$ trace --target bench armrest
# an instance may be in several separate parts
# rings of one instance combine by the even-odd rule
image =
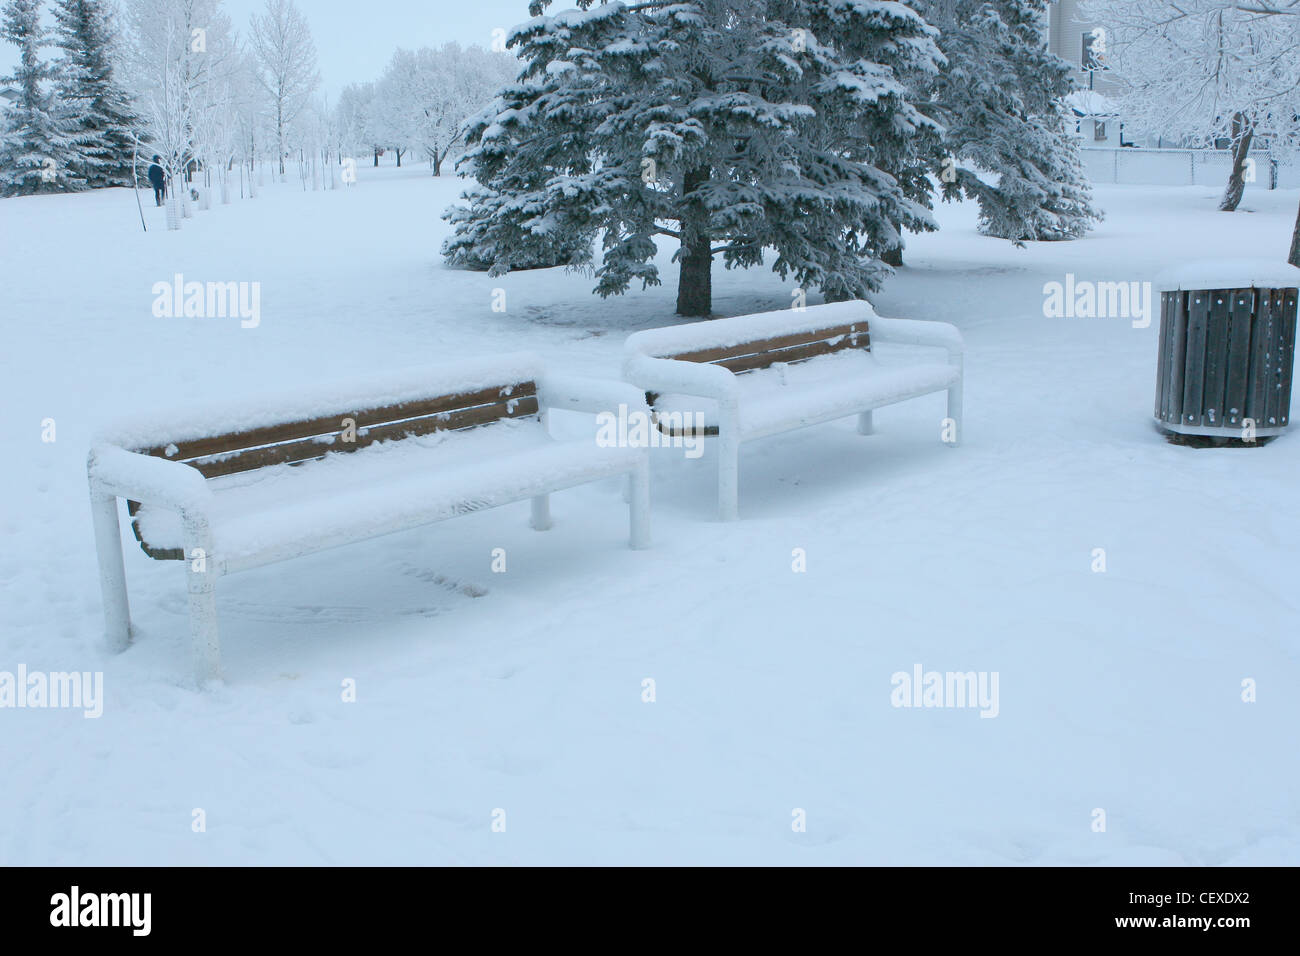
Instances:
[[[151,504],[188,514],[202,514],[213,494],[201,472],[185,464],[128,451],[112,445],[98,445],[91,449],[88,459],[88,475],[92,488],[114,496]]]
[[[964,342],[960,331],[949,323],[930,321],[875,317],[870,320],[869,327],[873,346],[877,341],[893,344],[940,347],[947,349],[950,361],[961,366],[964,351]]]
[[[617,414],[621,406],[626,406],[628,410],[648,412],[644,392],[625,382],[611,379],[596,379],[560,374],[547,373],[538,380],[539,403],[548,408],[568,410],[598,414],[605,412]]]
[[[736,375],[724,366],[654,357],[635,350],[629,350],[625,355],[623,370],[625,379],[646,391],[665,393],[677,393],[715,399],[721,402],[734,403],[738,395]]]

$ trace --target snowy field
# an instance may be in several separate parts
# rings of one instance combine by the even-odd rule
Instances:
[[[1253,449],[1195,450],[1169,445],[1151,427],[1157,323],[1043,317],[1045,282],[1137,281],[1187,257],[1284,255],[1298,195],[1250,188],[1240,213],[1220,214],[1211,188],[1101,187],[1096,195],[1108,218],[1087,240],[1020,249],[975,234],[973,206],[941,206],[942,233],[912,238],[906,266],[875,302],[880,315],[954,322],[967,337],[966,432],[958,450],[939,443],[942,394],[876,412],[877,435],[858,437],[850,420],[766,440],[742,449],[740,523],[715,520],[714,460],[664,450],[654,458],[654,549],[630,552],[617,480],[555,495],[553,531],[529,531],[526,502],[224,579],[217,586],[226,681],[202,694],[192,686],[181,566],[126,552],[137,643],[121,656],[106,653],[85,478],[87,444],[101,425],[183,403],[240,399],[374,371],[526,348],[573,372],[616,377],[626,333],[672,323],[676,270],[662,257],[666,286],[606,301],[590,295],[591,278],[552,270],[495,278],[441,267],[442,212],[460,189],[455,179],[363,167],[356,188],[304,194],[295,181],[202,214],[172,234],[150,203],[145,235],[128,191],[0,202],[4,483],[0,515],[0,671],[103,671],[103,712],[0,709],[0,864],[671,864],[1300,864],[1298,569],[1300,436]],[[178,273],[188,280],[261,282],[261,325],[243,330],[236,319],[154,318],[152,286]],[[998,673],[999,710],[893,708],[891,674],[923,669]],[[715,308],[724,316],[789,306],[792,290],[766,268],[736,274],[715,267]],[[508,551],[507,573],[490,570],[496,547]],[[794,548],[807,552],[807,573],[792,572]],[[1244,679],[1257,681],[1257,703],[1242,702]],[[556,425],[571,432],[590,423],[567,414]],[[357,702],[342,702],[343,681],[355,680]],[[42,442],[43,420],[56,421],[56,441]]]

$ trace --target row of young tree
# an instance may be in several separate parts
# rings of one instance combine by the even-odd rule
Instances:
[[[331,113],[317,93],[321,81],[309,25],[291,0],[267,0],[265,9],[251,18],[247,39],[236,31],[220,0],[127,0],[124,14],[112,0],[53,0],[53,30],[42,23],[43,0],[4,0],[0,37],[18,47],[20,64],[4,81],[16,95],[0,116],[0,194],[11,196],[133,184],[143,164],[156,154],[173,185],[199,171],[226,196],[236,165],[275,159],[283,176],[286,156],[313,157],[337,148]]]
[[[663,239],[679,243],[678,314],[703,317],[712,310],[712,265],[747,268],[771,259],[773,271],[831,300],[866,297],[901,262],[906,233],[937,229],[931,213],[935,199],[966,197],[979,203],[981,232],[1015,241],[1077,239],[1098,219],[1062,101],[1074,87],[1070,66],[1047,50],[1045,0],[639,0],[625,3],[576,0],[579,9],[546,15],[551,0],[531,0],[532,19],[510,34],[523,71],[467,129],[468,150],[458,166],[477,182],[447,215],[455,230],[442,248],[450,263],[494,273],[559,263],[594,268],[597,294],[606,296],[662,282],[654,258]]]
[[[371,152],[376,166],[382,153],[392,148],[398,167],[409,151],[429,163],[435,175],[441,175],[446,158],[461,146],[464,123],[490,103],[499,90],[515,78],[520,64],[513,56],[479,47],[449,43],[437,48],[397,49],[380,79],[348,85],[340,94],[335,117],[343,147],[355,156]]]

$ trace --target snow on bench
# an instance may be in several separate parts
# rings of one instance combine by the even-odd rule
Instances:
[[[531,526],[542,531],[550,527],[549,493],[612,476],[628,475],[632,548],[649,547],[648,452],[643,448],[601,448],[595,439],[562,442],[551,437],[545,414],[552,408],[599,413],[622,404],[648,411],[641,392],[619,381],[599,382],[547,374],[538,360],[526,354],[410,370],[379,380],[363,380],[189,412],[119,427],[96,442],[89,455],[88,473],[109,644],[122,650],[130,640],[130,622],[117,499],[126,499],[136,540],[151,559],[186,561],[195,671],[200,682],[219,674],[219,647],[214,594],[216,578],[227,574],[521,500],[532,499]]]
[[[954,445],[961,426],[963,343],[959,330],[946,323],[880,318],[866,301],[853,301],[701,322],[634,333],[625,343],[624,378],[644,390],[662,431],[668,422],[704,422],[705,434],[718,437],[720,514],[725,521],[738,517],[738,456],[740,443],[857,414],[861,434],[871,434],[873,409],[946,390]],[[943,348],[947,360],[894,366],[880,364],[871,350],[874,342]]]

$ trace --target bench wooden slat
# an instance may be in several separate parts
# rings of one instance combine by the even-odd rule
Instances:
[[[853,347],[852,345],[822,341],[818,341],[796,347],[744,356],[737,358],[721,360],[710,363],[726,367],[734,373],[739,373],[768,368],[777,363],[795,363],[824,355],[833,354]],[[655,425],[663,434],[676,437],[686,434],[686,430],[674,429],[656,418]],[[647,404],[653,409],[659,398],[658,393],[646,392]],[[709,426],[704,432],[704,436],[717,436],[717,426]]]
[[[347,453],[384,441],[476,427],[505,419],[521,419],[538,415],[540,408],[535,381],[506,384],[478,390],[306,420],[290,422],[178,443],[170,456],[165,452],[170,445],[159,445],[140,452],[189,465],[210,479],[282,464],[297,464],[319,459],[331,452]],[[185,560],[181,549],[155,547],[145,540],[138,523],[139,502],[127,501],[132,530],[144,553],[157,560]],[[355,441],[343,441],[345,418],[355,422]]]
[[[171,549],[153,547],[143,537],[137,516],[142,506],[139,502],[127,500],[128,513],[131,519],[130,523],[133,534],[141,549],[149,558],[156,560],[185,560],[184,550],[179,548]]]
[[[851,338],[840,347],[851,347],[869,350],[869,327],[867,322],[859,322],[829,328],[785,335],[722,347],[714,347],[671,355],[663,357],[680,361],[715,363],[725,359],[731,359],[835,339],[846,336]]]
[[[535,411],[536,386],[532,381],[493,387],[472,392],[440,396],[412,402],[357,411],[343,411],[334,415],[307,420],[284,423],[175,444],[177,451],[169,456],[166,451],[168,444],[141,450],[144,454],[179,461],[185,461],[268,445],[337,434],[343,431],[345,418],[354,419],[357,430],[397,421],[444,413],[516,399],[533,398]]]
[[[811,343],[795,347],[718,361],[710,364],[723,366],[736,373],[764,369],[778,363],[793,363],[854,348],[847,339],[839,343],[823,341]]]
[[[382,441],[430,434],[439,431],[453,431],[485,424],[507,418],[526,418],[538,413],[537,399],[532,396],[516,398],[512,395],[508,401],[371,426],[366,429],[358,428],[354,442],[344,442],[337,437],[332,444],[310,438],[281,444],[260,446],[213,458],[187,461],[208,479],[280,464],[302,462],[321,458],[331,451],[350,452]]]
[[[794,363],[850,349],[870,350],[869,322],[863,321],[754,340],[729,346],[709,348],[663,356],[668,359],[719,365],[737,374],[768,368],[777,363]],[[685,434],[684,430],[674,429],[656,417],[655,424],[662,433],[675,437]],[[646,392],[647,403],[652,409],[658,403],[659,393]],[[719,434],[716,426],[707,426],[704,432],[705,436]]]
[[[767,368],[776,363],[793,363],[851,348],[870,351],[869,322],[864,321],[755,340],[725,347],[715,347],[662,356],[664,359],[722,365],[735,373],[740,373]],[[646,394],[647,404],[653,408],[659,397],[658,393],[649,390]]]

